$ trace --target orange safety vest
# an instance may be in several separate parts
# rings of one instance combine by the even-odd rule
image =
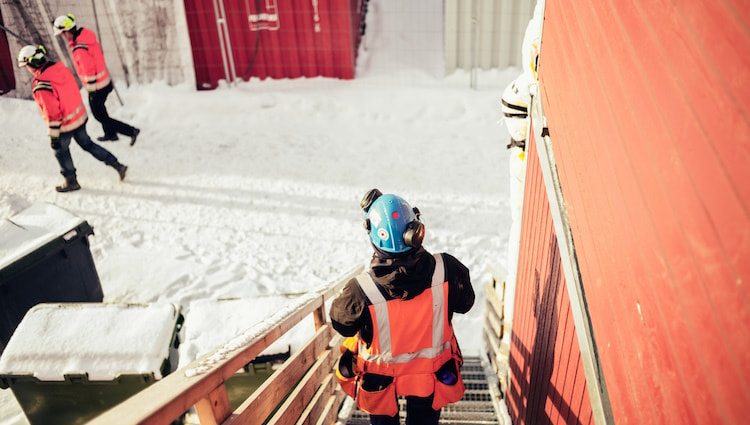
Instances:
[[[93,92],[101,89],[110,84],[110,75],[107,69],[102,49],[94,33],[86,28],[82,28],[78,36],[71,40],[69,46],[72,50],[72,54],[76,71],[82,83],[88,92]]]
[[[445,278],[444,263],[440,254],[435,254],[436,261],[431,286],[413,299],[405,300],[400,299],[386,300],[369,274],[364,273],[357,276],[356,280],[371,303],[368,307],[373,323],[373,340],[369,347],[359,337],[356,352],[356,377],[348,379],[336,372],[343,389],[356,400],[359,408],[372,414],[395,416],[398,411],[396,395],[427,397],[434,394],[432,407],[437,410],[449,403],[460,400],[465,389],[458,368],[462,359],[449,318],[448,298],[449,286]],[[454,369],[457,380],[453,385],[445,385],[436,376],[436,372],[450,362],[456,362]],[[373,374],[387,378],[392,377],[392,383],[374,391],[363,390],[363,386]],[[351,349],[351,340],[345,348]]]
[[[77,129],[87,121],[88,116],[76,81],[72,73],[61,63],[55,63],[47,67],[34,71],[34,79],[32,83],[32,94],[40,109],[43,118],[48,126],[48,133],[50,137],[59,137],[60,133],[70,132]]]

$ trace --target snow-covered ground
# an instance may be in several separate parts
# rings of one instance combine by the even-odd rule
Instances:
[[[424,245],[430,252],[450,252],[469,267],[478,299],[470,314],[454,318],[459,340],[467,354],[479,353],[487,263],[505,266],[510,213],[508,198],[507,132],[500,122],[499,102],[503,88],[521,72],[517,69],[480,72],[478,90],[469,89],[469,73],[461,72],[442,77],[439,59],[415,60],[414,52],[440,51],[440,39],[418,32],[400,33],[386,27],[394,23],[378,21],[391,2],[378,2],[368,17],[367,50],[360,50],[356,80],[311,79],[254,81],[197,93],[192,85],[170,86],[157,82],[143,86],[117,87],[125,104],[123,108],[110,96],[110,114],[143,129],[135,147],[125,141],[102,144],[130,168],[125,182],[118,181],[116,173],[75,146],[71,149],[83,190],[61,195],[53,190],[62,180],[34,101],[0,97],[0,124],[3,147],[0,151],[0,218],[7,218],[40,201],[50,202],[87,220],[96,230],[89,242],[108,303],[176,303],[186,317],[179,363],[184,364],[228,339],[226,334],[247,329],[297,295],[331,281],[358,264],[366,264],[372,255],[358,203],[370,187],[400,195],[420,208],[428,232]],[[0,425],[27,424],[10,390],[0,390]],[[102,134],[100,125],[91,118],[87,127],[92,138]]]

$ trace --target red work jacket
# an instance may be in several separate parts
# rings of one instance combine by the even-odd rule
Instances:
[[[58,137],[61,132],[69,132],[77,129],[87,121],[87,113],[76,81],[72,73],[61,63],[52,62],[35,71],[32,86],[33,96],[40,109],[43,118],[48,126],[49,137]]]
[[[94,32],[85,28],[81,28],[80,32],[75,38],[71,40],[69,46],[72,50],[72,54],[76,71],[82,83],[88,92],[93,92],[101,89],[110,84],[110,76],[107,68],[102,50]]]

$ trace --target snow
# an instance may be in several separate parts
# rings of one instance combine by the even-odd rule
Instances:
[[[138,305],[103,303],[46,303],[37,305],[29,310],[0,358],[0,374],[29,375],[44,381],[65,381],[65,374],[87,374],[90,381],[112,381],[119,374],[153,374],[155,379],[162,379],[161,367],[164,360],[170,357],[170,348],[179,311],[176,306],[167,304],[151,305]]]
[[[357,265],[368,264],[372,251],[362,225],[361,196],[372,187],[401,196],[420,209],[428,232],[424,244],[429,252],[450,252],[469,267],[477,299],[469,314],[454,316],[454,325],[465,355],[479,355],[488,263],[506,267],[508,230],[511,222],[508,192],[507,132],[500,122],[500,97],[505,86],[520,73],[519,69],[480,71],[478,89],[469,88],[469,72],[460,71],[444,77],[435,56],[421,59],[414,52],[440,52],[440,10],[412,22],[429,30],[400,32],[392,18],[393,8],[406,6],[397,1],[370,2],[368,34],[358,57],[357,77],[350,81],[329,79],[255,80],[199,93],[190,85],[169,86],[162,82],[118,88],[124,107],[111,95],[108,102],[110,115],[143,129],[133,148],[125,140],[102,144],[130,168],[125,182],[119,182],[116,173],[74,145],[71,149],[82,191],[58,195],[53,187],[63,182],[46,136],[46,128],[33,101],[2,97],[0,103],[3,149],[0,153],[0,218],[8,218],[41,201],[56,205],[89,222],[95,228],[90,245],[107,303],[176,304],[185,316],[180,349],[180,366],[236,338],[251,339],[253,326],[282,311],[288,311],[308,292],[336,280]],[[10,390],[0,390],[0,425],[27,424]],[[101,126],[92,117],[86,127],[93,138],[102,134]],[[296,348],[295,339],[280,342],[279,349]]]
[[[0,221],[0,270],[4,269],[44,245],[64,235],[84,222],[84,220],[56,206],[43,202],[39,202],[26,209],[23,213]]]

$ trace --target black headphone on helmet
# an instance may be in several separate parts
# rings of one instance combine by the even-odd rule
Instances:
[[[412,207],[412,210],[417,218],[408,223],[408,224],[402,235],[405,245],[415,248],[421,246],[425,235],[425,229],[424,224],[420,221],[421,213],[417,207]],[[366,213],[368,213],[370,208],[376,199],[377,199],[384,194],[380,190],[375,188],[370,190],[365,194],[360,203],[362,210]],[[366,218],[363,224],[365,229],[369,235],[371,228],[370,219]]]

